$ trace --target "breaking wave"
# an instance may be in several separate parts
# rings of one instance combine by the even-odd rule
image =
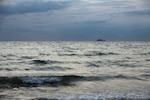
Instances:
[[[132,80],[136,80],[147,81],[143,79],[142,79],[132,76],[117,75],[113,76],[107,76],[109,75],[103,76],[85,76],[69,75],[66,75],[62,76],[34,76],[26,77],[28,76],[20,77],[0,77],[0,87],[8,87],[6,88],[11,87],[36,87],[41,85],[52,86],[66,86],[75,85],[75,83],[73,82],[80,81],[104,81],[116,79],[121,79]]]
[[[4,87],[8,88],[15,87],[35,87],[41,85],[56,86],[64,85],[62,86],[71,85],[70,83],[76,80],[78,80],[84,77],[73,75],[67,75],[65,76],[32,76],[28,77],[30,76],[26,77],[28,76],[22,77],[0,77],[0,88],[4,88]]]

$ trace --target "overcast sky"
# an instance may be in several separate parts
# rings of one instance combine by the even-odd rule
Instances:
[[[108,40],[150,40],[150,0],[0,0],[0,40],[10,41],[15,40],[30,40],[39,41],[43,40],[47,41],[47,40],[51,41],[55,40],[59,41],[60,40],[80,40],[78,41],[85,40],[95,40],[98,38],[102,38]]]

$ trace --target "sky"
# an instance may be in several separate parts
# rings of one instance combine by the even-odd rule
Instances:
[[[150,0],[0,0],[0,41],[91,41],[96,40],[100,38],[111,41],[150,41]]]

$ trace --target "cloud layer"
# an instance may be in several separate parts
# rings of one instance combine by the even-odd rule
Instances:
[[[102,38],[110,40],[150,40],[150,4],[149,0],[91,0],[0,0],[0,40],[95,40],[98,38]]]
[[[3,15],[7,15],[20,14],[35,13],[41,12],[45,12],[51,10],[56,10],[64,8],[67,6],[68,2],[58,2],[50,1],[44,0],[46,1],[38,0],[30,0],[32,1],[25,0],[27,1],[17,2],[18,1],[14,2],[8,2],[8,4],[4,3],[0,5],[0,14]]]

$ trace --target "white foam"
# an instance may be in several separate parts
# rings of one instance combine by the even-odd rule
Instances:
[[[37,84],[49,83],[53,82],[57,82],[61,81],[61,78],[59,77],[30,77],[28,78],[24,78],[23,81],[24,83]]]

